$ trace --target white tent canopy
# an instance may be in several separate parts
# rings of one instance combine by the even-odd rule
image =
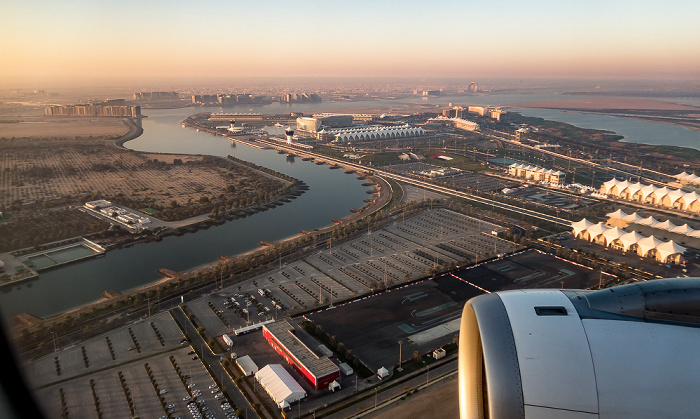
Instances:
[[[679,226],[674,227],[671,231],[671,232],[675,233],[690,236],[693,232],[697,231],[690,227],[689,227],[687,223],[684,224]]]
[[[609,218],[625,219],[628,215],[620,209],[618,208],[617,210],[613,212],[606,215]]]
[[[627,251],[631,245],[635,244],[639,241],[645,237],[641,235],[635,231],[633,231],[620,236],[619,239],[623,244],[623,248],[626,252]]]
[[[627,190],[629,194],[630,198],[637,192],[641,190],[642,189],[644,185],[638,182],[630,184],[627,188]]]
[[[609,229],[603,233],[604,238],[605,236],[606,241],[606,245],[610,245],[613,241],[619,238],[623,235],[625,234],[625,232],[617,227],[614,227]]]
[[[249,355],[247,355],[236,359],[237,366],[238,365],[247,377],[258,372],[258,367]]]
[[[655,237],[656,236],[651,235],[651,236],[641,239],[637,243],[641,251],[642,256],[645,256],[648,252],[650,250],[654,249],[663,242]]]
[[[653,226],[655,224],[659,222],[651,216],[642,219],[637,222],[637,224],[645,225],[649,226]]]
[[[622,219],[631,223],[639,223],[642,219],[644,219],[635,212],[631,213]]]
[[[670,220],[666,220],[664,221],[660,221],[653,225],[654,228],[661,229],[668,231],[670,231],[677,226],[669,221]]]
[[[306,393],[304,390],[284,368],[281,364],[269,364],[256,373],[255,377],[277,405],[281,408],[288,406],[292,403],[306,397]]]
[[[661,244],[656,247],[656,251],[659,253],[660,259],[662,262],[666,261],[667,257],[676,254],[682,253],[686,251],[685,247],[679,245],[673,241],[669,241]]]
[[[594,225],[593,223],[584,218],[584,219],[581,220],[577,222],[572,222],[571,224],[573,231],[575,237],[579,235],[582,231],[586,230],[590,226]]]

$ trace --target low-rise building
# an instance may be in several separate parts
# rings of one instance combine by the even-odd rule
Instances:
[[[263,325],[263,336],[274,349],[297,371],[317,390],[328,387],[331,383],[339,378],[340,374],[338,367],[326,356],[320,356],[315,353],[309,348],[295,335],[296,331],[294,327],[286,320],[275,322]]]

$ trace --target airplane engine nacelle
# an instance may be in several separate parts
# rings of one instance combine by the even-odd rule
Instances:
[[[663,418],[698,417],[700,410],[700,278],[680,278],[637,283],[596,291],[564,290],[523,290],[498,292],[473,298],[464,307],[461,323],[459,349],[459,379],[460,413],[462,419],[561,418]]]

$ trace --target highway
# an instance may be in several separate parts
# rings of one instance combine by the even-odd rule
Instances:
[[[539,212],[477,196],[471,194],[410,177],[374,168],[316,153],[287,146],[278,142],[261,139],[257,139],[256,141],[267,145],[276,149],[282,149],[295,154],[305,157],[312,157],[316,159],[325,161],[365,172],[370,171],[379,176],[392,179],[401,182],[421,187],[439,193],[464,199],[503,210],[509,211],[567,227],[571,225],[571,221]]]

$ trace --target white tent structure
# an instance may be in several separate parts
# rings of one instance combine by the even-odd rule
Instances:
[[[644,185],[639,182],[638,182],[630,184],[627,188],[627,194],[626,199],[630,200],[634,200],[634,195],[642,189]]]
[[[685,171],[675,176],[676,179],[690,183],[695,183],[700,184],[700,176],[698,176],[694,174],[689,174]]]
[[[236,363],[244,373],[247,377],[248,376],[252,375],[258,372],[258,367],[249,355],[247,355],[236,359]]]
[[[676,228],[671,229],[671,232],[684,235],[689,236],[694,232],[696,231],[696,230],[690,227],[689,227],[687,223],[684,224],[679,226],[674,227]]]
[[[658,223],[658,220],[655,219],[651,216],[649,216],[649,217],[641,219],[637,222],[637,224],[649,226],[653,226]]]
[[[306,397],[306,393],[304,390],[284,368],[281,364],[269,364],[256,373],[255,377],[279,408],[284,409],[288,407],[293,403]]]
[[[636,244],[645,237],[634,231],[621,235],[618,240],[622,243],[624,251],[629,251],[631,246]]]
[[[695,192],[686,192],[680,189],[669,188],[665,186],[661,187],[654,185],[645,185],[638,182],[632,183],[626,180],[619,180],[614,178],[602,184],[600,188],[600,193],[612,197],[627,200],[640,202],[648,204],[700,213],[700,196]],[[694,175],[689,175],[685,172],[677,176],[684,175],[685,182],[694,183],[700,178]],[[690,178],[687,176],[695,176]]]
[[[600,192],[603,194],[611,194],[611,189],[612,191],[613,186],[617,185],[619,181],[615,178],[612,179],[602,184]]]
[[[610,229],[601,222],[597,224],[593,225],[586,229],[589,235],[589,241],[593,242],[597,242],[601,239],[598,238],[603,235],[603,233]]]
[[[664,221],[660,221],[653,225],[652,227],[659,229],[662,229],[667,231],[671,231],[677,226],[669,221],[670,220],[666,220]]]
[[[639,247],[639,255],[643,257],[647,256],[649,251],[656,249],[657,246],[663,243],[663,242],[652,235],[642,239],[637,242],[637,246]]]
[[[580,220],[582,221],[571,223],[576,237],[582,239],[601,244],[607,247],[625,251],[634,251],[642,257],[653,257],[663,263],[680,263],[683,261],[682,254],[686,249],[672,241],[663,241],[652,235],[648,237],[643,236],[635,231],[627,232],[617,227],[609,228],[601,223],[593,224],[585,219]],[[686,225],[678,227],[673,225],[668,220],[659,224],[666,227],[668,231],[682,227],[686,230],[692,230],[693,237],[700,237],[700,230],[694,230]]]
[[[630,215],[625,213],[625,212],[618,208],[617,210],[611,213],[606,214],[607,217],[610,218],[615,218],[624,220],[625,218],[629,216]]]
[[[584,219],[581,220],[577,222],[572,222],[571,226],[572,226],[574,237],[578,237],[581,232],[584,231],[591,226],[594,225],[593,223],[584,218]]]
[[[618,238],[626,233],[618,227],[613,227],[615,228],[610,228],[603,233],[603,237],[605,238],[605,245],[608,246],[615,240],[620,239]]]
[[[668,257],[673,255],[685,253],[686,249],[685,247],[679,245],[673,241],[669,241],[661,244],[656,247],[656,250],[658,255],[658,259],[662,262],[667,262]]]
[[[631,223],[639,223],[643,218],[640,216],[635,212],[632,213],[623,218],[622,219]]]

